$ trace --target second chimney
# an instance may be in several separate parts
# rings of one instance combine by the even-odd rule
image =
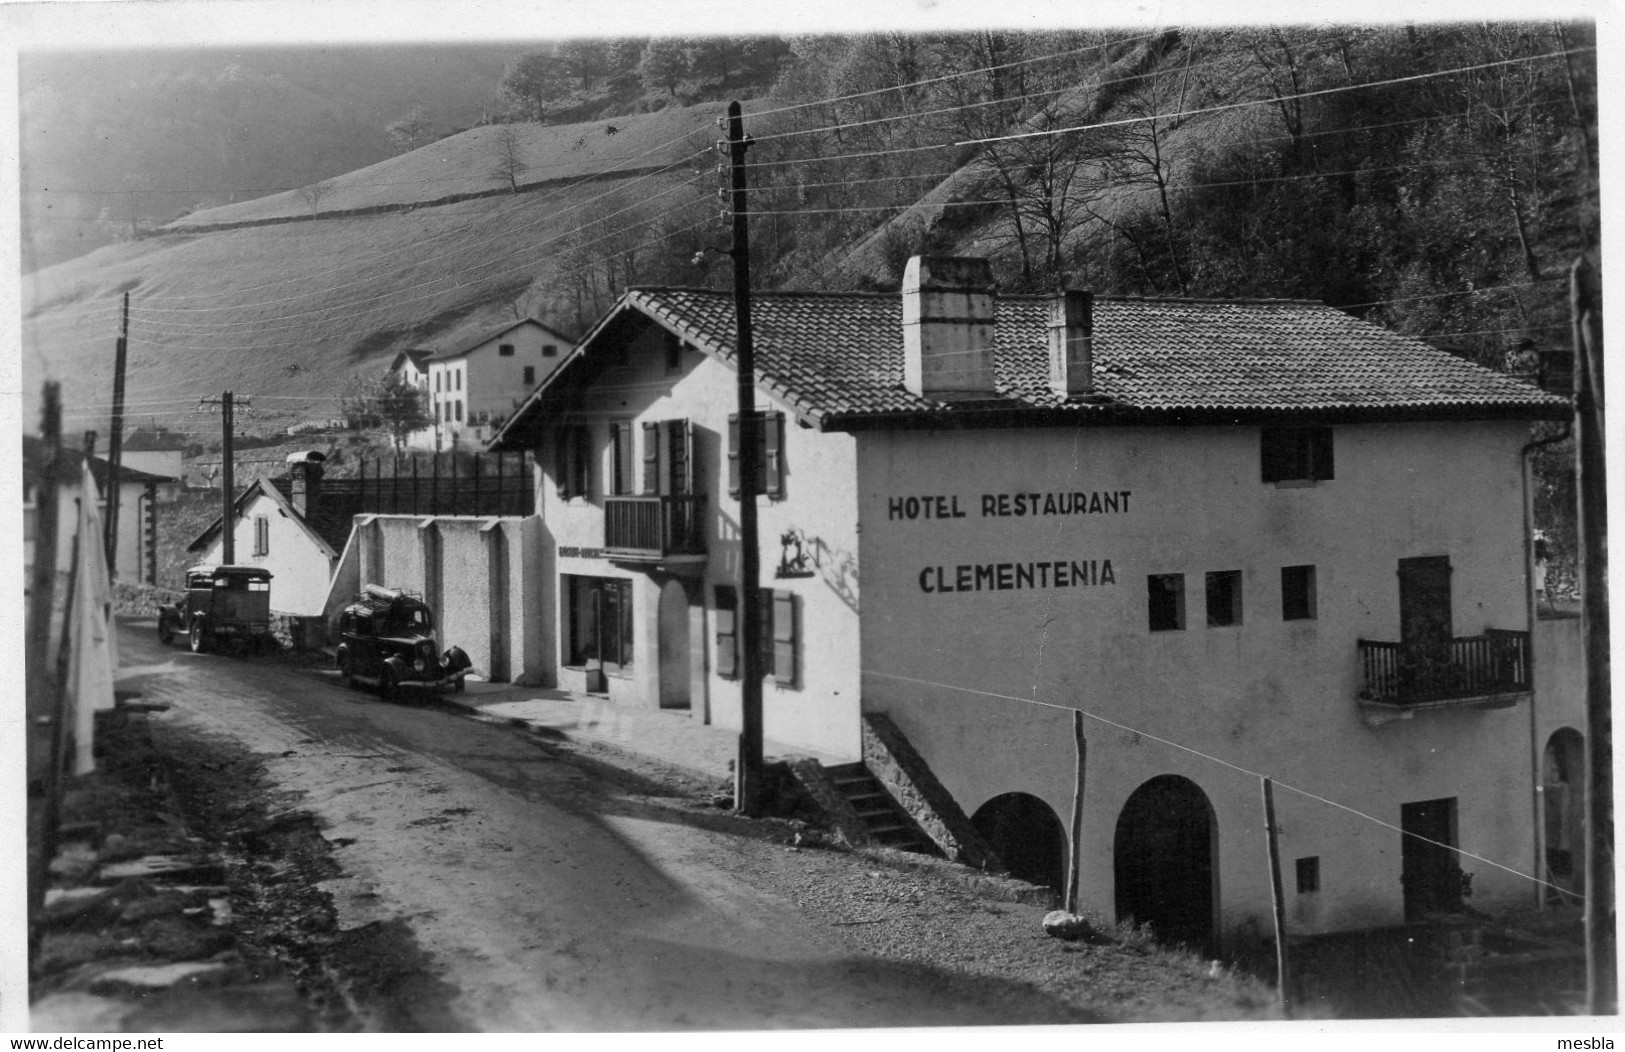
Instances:
[[[996,397],[994,382],[994,285],[990,264],[983,258],[913,256],[908,262],[902,282],[904,385],[913,394],[938,401],[983,400]]]
[[[1052,391],[1063,398],[1093,394],[1093,324],[1092,319],[1093,293],[1082,290],[1068,289],[1057,293],[1051,298],[1048,328],[1048,348],[1049,384]]]
[[[320,491],[325,455],[315,450],[293,453],[286,458],[290,467],[291,503],[295,511],[306,520],[310,520],[319,505]]]

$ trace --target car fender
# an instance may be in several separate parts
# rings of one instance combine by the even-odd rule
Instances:
[[[449,674],[454,674],[471,668],[472,664],[471,660],[460,647],[452,646],[445,651],[444,656],[445,671]]]

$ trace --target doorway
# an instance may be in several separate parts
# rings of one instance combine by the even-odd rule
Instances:
[[[1118,919],[1149,925],[1160,942],[1198,947],[1209,956],[1216,950],[1216,880],[1217,828],[1211,804],[1203,791],[1190,779],[1166,774],[1147,781],[1130,796],[1119,817],[1114,838],[1114,876]]]
[[[1546,881],[1557,887],[1546,889],[1550,900],[1576,904],[1582,900],[1585,868],[1584,806],[1585,794],[1583,735],[1570,728],[1562,728],[1551,736],[1544,751],[1542,782],[1544,818]]]
[[[1442,798],[1433,800],[1403,804],[1401,808],[1401,877],[1406,921],[1418,920],[1428,913],[1458,912],[1462,909],[1463,877],[1455,849],[1457,842],[1457,798]]]
[[[657,614],[657,636],[659,692],[659,707],[664,708],[687,709],[691,707],[690,651],[689,629],[690,625],[690,601],[687,587],[681,580],[670,579],[661,586]]]
[[[1067,861],[1067,836],[1060,820],[1053,810],[1041,799],[1026,793],[1012,792],[995,797],[981,806],[972,817],[972,824],[1006,865],[1012,876],[1036,885],[1054,889],[1058,894],[1064,890]]]

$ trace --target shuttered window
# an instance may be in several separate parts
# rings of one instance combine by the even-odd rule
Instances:
[[[739,659],[737,625],[736,592],[732,586],[717,586],[715,590],[715,613],[714,617],[716,652],[716,668],[718,675],[733,678],[739,675]]]
[[[772,662],[769,666],[776,682],[783,685],[793,686],[797,678],[797,624],[795,595],[789,592],[773,592],[771,606],[771,622]]]
[[[628,422],[617,422],[610,425],[611,430],[612,464],[611,493],[615,495],[630,495],[633,491],[633,434],[632,425]]]
[[[649,495],[657,495],[661,493],[660,470],[660,423],[656,421],[648,421],[643,424],[643,464],[642,493]]]
[[[590,431],[584,427],[569,427],[559,430],[555,472],[560,499],[566,500],[579,496],[589,496],[591,487],[591,465],[592,447]]]
[[[269,554],[269,521],[267,516],[259,515],[254,518],[255,535],[254,540],[254,555],[263,556]]]
[[[1334,477],[1332,427],[1265,427],[1261,433],[1261,479],[1265,482],[1292,482],[1330,480]]]
[[[784,496],[784,414],[777,412],[760,412],[757,416],[758,422],[756,441],[760,492],[776,500]],[[736,413],[729,416],[729,494],[737,499],[740,495],[739,468],[739,418]]]

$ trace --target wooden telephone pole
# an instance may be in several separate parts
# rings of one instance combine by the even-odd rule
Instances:
[[[251,403],[234,401],[232,392],[226,390],[218,400],[202,399],[199,404],[200,409],[212,410],[218,408],[222,416],[222,545],[221,564],[235,563],[234,536],[234,456],[233,441],[235,408],[252,409]]]
[[[730,163],[732,230],[733,288],[736,310],[736,349],[738,436],[739,526],[741,551],[739,611],[743,622],[741,629],[742,720],[735,766],[735,808],[740,814],[753,815],[760,809],[763,774],[762,681],[758,529],[756,499],[761,487],[757,456],[759,423],[755,410],[754,355],[751,319],[749,241],[745,154],[750,142],[744,135],[741,105],[735,100],[728,108],[726,144]]]
[[[124,292],[121,331],[116,343],[116,353],[112,415],[109,451],[108,510],[104,526],[106,554],[110,577],[117,575],[117,554],[120,523],[122,446],[124,419],[125,380],[127,363],[129,307],[129,292]]]
[[[1582,591],[1582,638],[1586,664],[1586,897],[1585,922],[1588,1010],[1593,1015],[1614,1015],[1618,1002],[1615,921],[1609,625],[1607,601],[1607,513],[1605,504],[1603,355],[1600,299],[1592,267],[1582,257],[1571,271],[1571,304],[1575,350],[1574,377],[1574,425],[1580,582]]]

